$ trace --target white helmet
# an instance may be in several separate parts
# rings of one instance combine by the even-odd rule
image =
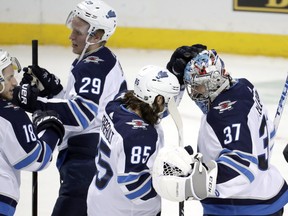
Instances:
[[[163,96],[166,104],[168,104],[169,100],[173,97],[179,94],[180,89],[180,85],[176,76],[169,72],[167,69],[153,65],[149,65],[142,68],[138,73],[135,80],[134,87],[134,95],[143,102],[147,103],[151,106],[158,95]]]
[[[4,86],[5,79],[3,74],[3,70],[7,67],[12,64],[14,70],[17,70],[19,72],[21,71],[21,67],[17,59],[18,58],[12,57],[11,58],[8,52],[1,49],[0,50],[0,83],[2,86],[0,93],[2,93],[4,91],[5,85]]]
[[[215,50],[204,50],[191,60],[187,65],[185,69],[184,76],[184,81],[187,91],[189,95],[192,100],[199,104],[202,103],[206,106],[210,104],[223,90],[227,89],[230,85],[230,75],[226,72],[224,63]],[[198,86],[202,86],[201,92],[198,91]]]
[[[100,0],[87,0],[80,2],[76,7],[69,15],[66,22],[66,25],[70,25],[72,20],[74,16],[76,16],[82,19],[87,22],[90,26],[88,30],[89,35],[93,34],[96,30],[100,29],[104,29],[104,34],[101,41],[107,41],[109,38],[114,32],[116,28],[117,20],[115,10],[111,7],[102,1]]]

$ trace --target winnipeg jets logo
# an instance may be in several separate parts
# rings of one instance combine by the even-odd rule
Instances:
[[[86,1],[84,2],[88,5],[92,5],[94,3],[91,1]]]
[[[85,64],[86,63],[92,62],[98,64],[100,63],[98,62],[101,62],[105,61],[96,56],[89,56],[87,57],[83,60]]]
[[[158,79],[164,78],[168,77],[168,75],[166,71],[162,71],[158,72],[158,73],[156,77]]]
[[[20,107],[15,105],[10,102],[8,102],[8,104],[3,108],[14,108],[12,109],[16,110],[20,109]]]
[[[232,105],[236,103],[238,101],[234,101],[232,102],[228,100],[229,101],[224,101],[218,104],[219,105],[212,108],[220,111],[219,112],[219,113],[223,113],[224,111],[233,109]]]
[[[140,120],[136,119],[138,120],[133,120],[130,122],[126,122],[126,124],[134,126],[131,128],[134,129],[139,129],[137,128],[147,129],[146,127],[149,125],[142,120]]]
[[[115,18],[116,16],[115,11],[110,10],[110,12],[109,10],[106,16],[107,19],[111,18]]]

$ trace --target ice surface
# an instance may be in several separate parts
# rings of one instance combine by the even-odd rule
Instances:
[[[260,95],[268,107],[271,116],[274,117],[278,103],[288,71],[288,59],[282,58],[271,58],[260,56],[242,56],[224,54],[220,55],[225,62],[227,70],[231,73],[233,77],[246,77],[257,87]],[[135,74],[141,67],[150,64],[165,66],[170,57],[172,51],[156,50],[115,49],[114,49],[112,49],[120,60],[128,81],[128,85],[132,88]],[[71,48],[67,47],[49,46],[39,46],[39,65],[56,74],[65,86],[71,63],[76,56],[71,52]],[[50,216],[58,193],[59,183],[58,173],[55,166],[55,159],[49,168],[38,174],[38,216]],[[184,130],[184,143],[192,145],[196,149],[195,145],[196,143],[200,117],[201,113],[185,93],[184,99],[179,107],[180,112],[183,118]],[[284,176],[287,181],[288,179],[287,164],[282,155],[282,151],[288,141],[287,129],[288,127],[288,112],[286,107],[283,113],[279,127],[273,154],[272,157],[272,163],[276,165]],[[28,216],[32,215],[32,173],[26,172],[22,172],[21,198],[16,211],[16,216]],[[31,64],[32,50],[30,46],[2,46],[1,48],[8,50],[11,55],[17,57],[23,67]],[[177,142],[177,131],[172,119],[168,118],[163,120],[163,127],[166,133],[165,135],[166,143],[171,144]],[[202,215],[201,205],[196,201],[185,202],[185,215],[190,216],[198,216]],[[162,216],[174,216],[178,215],[178,203],[174,203],[164,200],[162,210]],[[54,154],[54,160],[57,155],[57,150]],[[286,213],[288,216],[288,208]]]

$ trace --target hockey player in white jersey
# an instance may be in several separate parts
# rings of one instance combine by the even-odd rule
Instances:
[[[190,55],[192,59],[187,65],[185,71],[182,64],[187,62],[186,55],[180,61],[181,55],[186,52],[179,49],[173,55],[178,57],[170,60],[169,64],[171,72],[177,75],[180,81],[185,84],[188,94],[204,113],[202,118],[198,136],[197,149],[199,153],[189,158],[188,152],[172,149],[167,149],[159,153],[155,163],[153,175],[153,183],[156,190],[162,197],[173,201],[200,200],[203,207],[204,216],[247,215],[277,216],[284,215],[283,210],[288,201],[288,189],[287,184],[275,166],[270,163],[271,155],[274,143],[275,131],[273,123],[269,117],[265,106],[254,86],[245,78],[233,79],[225,69],[224,62],[220,59],[215,50],[204,50],[197,55]],[[172,65],[182,69],[177,71]],[[167,153],[172,157],[166,157]],[[193,215],[192,211],[189,215]]]
[[[40,96],[32,110],[36,108],[44,110],[48,109],[52,109],[56,111],[63,117],[63,121],[66,131],[63,142],[59,147],[59,152],[57,160],[57,164],[60,174],[61,183],[59,192],[59,196],[54,207],[52,216],[81,216],[86,215],[87,210],[86,206],[87,190],[96,171],[94,160],[99,139],[99,134],[103,112],[107,103],[112,100],[121,91],[127,89],[127,85],[125,79],[121,66],[118,59],[115,55],[105,44],[116,29],[117,17],[114,9],[104,2],[99,0],[86,0],[79,3],[71,12],[67,18],[66,24],[71,30],[70,38],[73,52],[79,57],[73,62],[65,91],[61,91],[62,87],[58,79],[46,70],[40,67],[30,66],[21,83],[30,83],[33,77],[29,74],[30,69],[39,82]]]
[[[159,149],[163,147],[164,142],[163,132],[160,124],[160,117],[166,110],[167,103],[175,96],[179,94],[180,86],[176,77],[164,68],[149,65],[142,68],[137,75],[134,84],[134,90],[124,92],[118,96],[115,100],[108,103],[103,117],[97,156],[95,160],[97,168],[97,172],[89,188],[87,202],[89,216],[107,215],[128,216],[153,216],[160,215],[161,207],[161,200],[153,188],[151,176],[152,166]]]
[[[36,111],[33,115],[33,124],[24,110],[19,107],[12,104],[13,92],[18,84],[14,75],[14,70],[22,71],[20,65],[16,58],[9,55],[7,51],[0,49],[0,136],[0,215],[10,216],[14,215],[20,195],[20,174],[21,170],[32,171],[40,171],[44,169],[50,164],[55,146],[61,143],[64,133],[64,129],[63,125],[55,111]],[[24,96],[21,100],[25,100]]]

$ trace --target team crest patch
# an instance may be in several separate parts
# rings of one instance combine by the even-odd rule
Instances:
[[[13,108],[15,110],[19,110],[20,108],[20,107],[13,104],[9,102],[4,108]]]
[[[142,120],[133,120],[130,122],[126,122],[126,124],[134,126],[131,128],[134,129],[139,129],[137,128],[147,129],[145,128],[149,125]]]
[[[109,10],[106,16],[107,19],[111,18],[115,18],[116,16],[115,12],[113,10]]]
[[[219,110],[219,113],[223,113],[224,111],[233,109],[233,104],[234,104],[238,101],[232,101],[234,102],[228,101],[224,101],[220,103],[219,102],[218,106],[213,107],[213,109]]]
[[[157,79],[166,78],[168,77],[168,75],[166,71],[162,71],[158,72],[158,73],[156,77]]]
[[[100,63],[98,62],[101,62],[105,61],[96,56],[89,56],[87,57],[83,60],[85,64],[86,63],[92,62],[98,64]]]

